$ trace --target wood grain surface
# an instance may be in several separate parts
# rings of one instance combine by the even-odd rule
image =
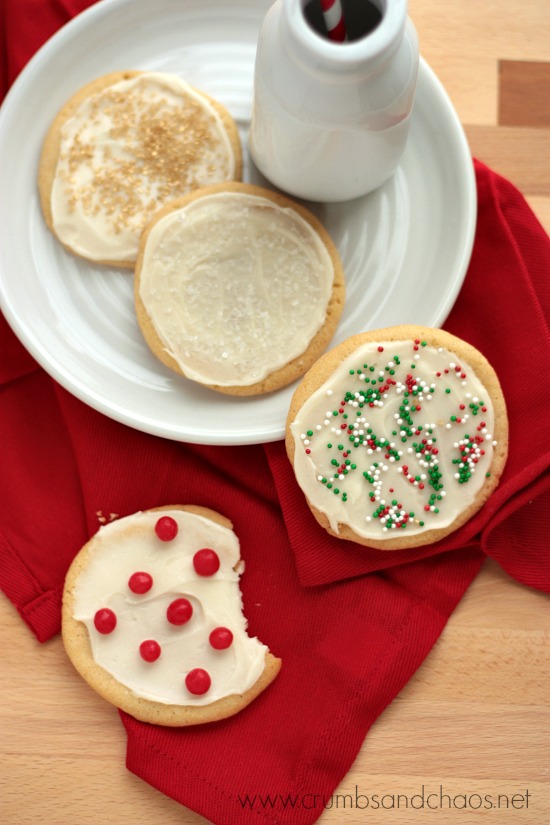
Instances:
[[[550,822],[550,712],[550,598],[512,581],[494,562],[487,562],[463,599],[425,663],[371,729],[353,767],[320,815],[321,825],[411,825],[545,825]],[[207,821],[162,795],[125,769],[125,735],[116,711],[100,699],[78,678],[64,653],[60,638],[39,646],[6,598],[0,596],[2,655],[0,689],[0,824],[5,825],[150,825],[200,825]],[[466,130],[472,154],[512,181],[522,191],[546,230],[550,231],[550,5],[546,0],[410,0],[409,9],[419,34],[422,54],[443,82]]]

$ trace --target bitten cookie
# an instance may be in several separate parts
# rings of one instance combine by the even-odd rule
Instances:
[[[403,325],[353,336],[322,357],[306,374],[292,398],[286,426],[286,448],[298,482],[318,523],[335,536],[382,550],[395,550],[433,543],[463,525],[483,506],[498,484],[508,453],[508,422],[504,398],[496,374],[483,355],[468,343],[442,330]]]
[[[135,301],[137,318],[149,348],[166,366],[190,379],[222,393],[237,395],[256,395],[278,389],[299,378],[327,347],[337,327],[345,301],[344,273],[336,247],[320,222],[306,209],[286,197],[260,187],[236,182],[210,187],[181,198],[162,209],[147,226],[142,236],[135,276]]]
[[[66,103],[54,120],[45,138],[39,166],[38,183],[41,205],[47,225],[68,250],[93,262],[134,268],[140,234],[150,217],[167,201],[204,186],[224,181],[240,179],[242,171],[242,151],[237,127],[227,110],[217,101],[192,87],[176,75],[156,72],[124,71],[105,75],[85,85]]]
[[[63,596],[62,633],[66,652],[81,677],[105,699],[142,721],[169,726],[184,726],[215,721],[235,714],[256,698],[276,677],[282,663],[257,638],[248,637],[239,584],[242,567],[238,540],[228,519],[208,509],[194,506],[174,506],[140,512],[104,525],[76,556],[67,574]]]

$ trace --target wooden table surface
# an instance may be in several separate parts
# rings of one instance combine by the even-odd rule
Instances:
[[[550,616],[548,597],[515,583],[494,563],[488,562],[465,596],[424,664],[372,728],[352,768],[337,790],[341,802],[321,814],[322,825],[433,823],[439,825],[546,825],[550,820],[550,671],[548,639]],[[41,647],[34,639],[9,602],[1,596],[2,657],[0,689],[0,821],[5,825],[149,825],[200,825],[207,821],[161,794],[125,770],[125,736],[115,710],[90,691],[68,664],[59,637]],[[443,82],[465,128],[472,154],[512,181],[521,190],[546,229],[550,233],[550,0],[410,0],[409,11],[419,33],[422,54]],[[421,794],[423,785],[426,794],[443,792],[443,805],[439,808],[376,810],[351,806],[345,795]],[[473,810],[477,802],[490,796],[496,807]],[[463,794],[473,803],[463,811]]]

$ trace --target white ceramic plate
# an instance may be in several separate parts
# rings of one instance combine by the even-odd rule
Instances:
[[[7,319],[24,345],[52,377],[85,403],[116,420],[146,432],[181,441],[218,444],[260,443],[281,438],[293,387],[252,399],[233,398],[209,391],[170,372],[152,356],[143,341],[134,317],[131,272],[88,265],[65,252],[46,228],[41,215],[36,188],[37,165],[43,136],[57,110],[75,90],[92,78],[111,71],[132,68],[175,72],[224,103],[239,125],[245,147],[251,104],[254,57],[260,24],[272,0],[104,0],[70,22],[39,51],[14,84],[0,112],[0,302]],[[460,123],[444,90],[428,66],[422,60],[410,141],[401,165],[393,179],[375,194],[343,205],[317,205],[312,207],[330,232],[342,256],[347,278],[347,303],[334,344],[357,332],[405,322],[440,327],[448,314],[461,287],[471,253],[476,220],[476,190],[471,157]],[[245,159],[245,180],[266,184]]]

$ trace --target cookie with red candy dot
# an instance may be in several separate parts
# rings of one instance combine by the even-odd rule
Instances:
[[[188,691],[192,694],[198,696],[202,696],[210,689],[211,683],[211,678],[208,672],[202,668],[195,668],[188,673],[185,679],[185,684]]]
[[[99,633],[105,635],[112,633],[116,627],[117,621],[116,614],[110,608],[101,608],[94,614],[94,626]]]
[[[171,625],[180,626],[186,624],[191,618],[193,614],[193,607],[190,601],[184,597],[181,597],[171,602],[168,607],[166,613],[168,621]]]
[[[79,552],[67,574],[63,597],[62,631],[65,648],[76,669],[89,685],[114,705],[141,720],[154,724],[181,726],[212,722],[238,713],[259,695],[276,677],[281,664],[264,643],[248,635],[239,583],[243,570],[238,539],[229,520],[211,510],[195,506],[175,506],[137,513],[105,524]]]
[[[148,592],[151,588],[153,584],[152,576],[146,572],[137,572],[132,574],[128,582],[129,589],[135,594],[142,595]]]
[[[220,626],[211,631],[209,638],[209,642],[212,647],[217,650],[223,650],[229,648],[233,641],[233,634],[231,630],[225,627]]]
[[[147,662],[154,662],[161,656],[161,647],[158,642],[152,639],[141,642],[139,651],[142,658]]]
[[[166,542],[172,541],[178,535],[178,525],[175,519],[170,516],[161,516],[155,524],[155,530],[156,534],[161,541]]]
[[[202,548],[193,556],[193,566],[198,575],[206,577],[214,575],[218,570],[220,566],[220,560],[217,554],[213,549],[207,548]]]

